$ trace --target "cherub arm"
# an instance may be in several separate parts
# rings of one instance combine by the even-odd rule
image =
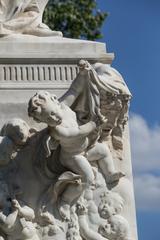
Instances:
[[[16,221],[18,214],[18,210],[14,210],[12,213],[7,216],[5,216],[1,211],[0,216],[0,225],[1,225],[5,228],[9,229],[13,227]]]
[[[33,209],[29,208],[31,207],[25,206],[21,207],[17,200],[13,199],[15,200],[12,200],[12,202],[14,206],[15,209],[17,209],[18,213],[19,216],[24,218],[29,221],[32,221],[35,217],[35,215]]]
[[[105,238],[95,231],[90,228],[88,222],[89,224],[88,217],[89,213],[88,210],[87,201],[82,198],[78,201],[77,208],[77,212],[79,224],[81,236],[85,238],[83,239],[92,240],[107,240],[109,239]]]
[[[78,97],[83,91],[86,85],[86,83],[88,75],[89,69],[90,71],[89,65],[87,61],[81,60],[79,63],[79,72],[77,76],[73,82],[72,82],[71,86],[68,90],[59,100],[59,101],[64,103],[69,106],[70,106],[75,102]]]
[[[96,123],[92,121],[89,122],[79,127],[80,131],[80,135],[84,135],[84,136],[89,134],[96,129]]]
[[[86,136],[94,130],[96,129],[96,123],[92,121],[89,122],[83,125],[76,128],[72,127],[68,128],[60,127],[62,126],[57,126],[56,131],[57,129],[56,134],[57,132],[60,138],[62,138],[60,137],[67,138],[78,137],[82,136]]]

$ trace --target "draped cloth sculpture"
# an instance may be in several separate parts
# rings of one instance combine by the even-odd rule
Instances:
[[[3,36],[15,34],[19,33],[20,34],[25,34],[39,36],[62,36],[62,33],[57,31],[53,31],[48,28],[48,26],[42,23],[42,18],[43,12],[45,7],[49,0],[0,0],[0,34],[1,38]]]
[[[71,106],[76,113],[80,122],[83,123],[90,120],[98,115],[104,122],[101,129],[101,133],[99,137],[102,139],[106,137],[111,134],[114,148],[118,151],[123,149],[121,139],[122,141],[122,133],[124,129],[125,124],[128,119],[128,104],[131,97],[131,94],[122,77],[117,71],[109,66],[100,63],[96,63],[93,68],[89,63],[84,61],[80,61],[80,73],[74,81],[69,89],[59,101],[64,101],[67,105]],[[119,155],[120,159],[122,157]],[[106,118],[106,122],[104,118]]]
[[[1,166],[0,177],[0,233],[1,239],[24,240],[49,240],[53,239],[60,240],[64,239],[81,240],[133,240],[129,223],[123,214],[128,197],[121,196],[118,190],[122,184],[128,183],[127,174],[117,163],[123,160],[123,134],[128,117],[128,105],[131,95],[120,74],[109,66],[99,63],[92,66],[89,62],[81,60],[79,64],[79,73],[66,93],[58,100],[56,96],[49,92],[41,91],[32,96],[28,105],[28,113],[35,121],[46,123],[46,128],[40,131],[30,128],[26,122],[20,119],[12,119],[4,125],[1,131],[0,148],[0,162]],[[117,155],[113,154],[116,150]]]

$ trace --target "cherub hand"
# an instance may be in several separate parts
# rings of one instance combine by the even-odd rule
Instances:
[[[89,61],[81,60],[80,60],[78,65],[79,67],[80,73],[83,75],[87,73],[88,73],[89,70],[91,70],[91,67],[89,63],[87,62]]]
[[[18,201],[15,199],[14,200],[13,198],[12,203],[13,208],[19,210],[20,209],[20,205]]]

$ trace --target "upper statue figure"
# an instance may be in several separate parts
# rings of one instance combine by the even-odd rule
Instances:
[[[42,37],[53,36],[62,36],[62,33],[57,31],[52,31],[48,26],[43,23],[42,22],[42,17],[45,7],[48,2],[48,0],[0,0],[0,37],[1,37],[14,34],[25,34],[38,36]]]

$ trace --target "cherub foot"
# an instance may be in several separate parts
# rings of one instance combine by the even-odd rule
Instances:
[[[120,181],[118,180],[126,175],[125,174],[121,172],[116,172],[112,174],[107,177],[106,181],[109,185],[110,184]]]
[[[65,202],[61,202],[60,204],[59,211],[60,214],[63,219],[63,220],[68,221],[70,220],[70,205],[69,204]]]

